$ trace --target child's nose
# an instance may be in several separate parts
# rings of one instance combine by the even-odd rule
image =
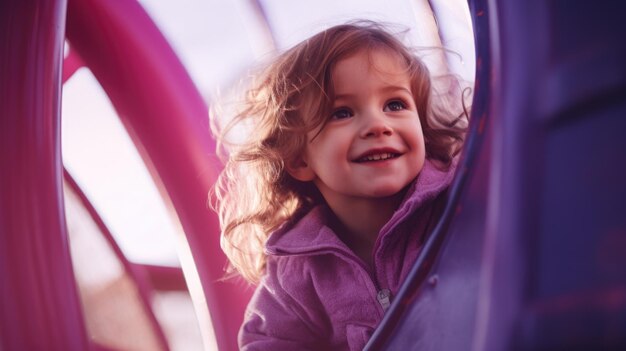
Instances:
[[[364,138],[376,137],[385,136],[389,136],[393,133],[392,129],[389,125],[388,122],[383,113],[370,113],[364,116],[363,125],[361,133],[361,137]]]

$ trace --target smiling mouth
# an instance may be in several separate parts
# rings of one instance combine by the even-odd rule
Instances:
[[[354,162],[359,163],[372,162],[383,161],[396,158],[400,156],[400,154],[398,153],[394,153],[387,152],[383,153],[379,153],[367,155],[358,159],[354,160]]]

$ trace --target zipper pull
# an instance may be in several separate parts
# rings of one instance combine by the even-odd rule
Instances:
[[[391,293],[389,289],[383,289],[377,292],[377,299],[384,311],[386,311],[390,305]]]

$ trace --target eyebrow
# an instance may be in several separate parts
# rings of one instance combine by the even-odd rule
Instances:
[[[389,93],[393,92],[402,91],[408,93],[409,95],[413,95],[412,94],[411,90],[405,87],[401,86],[392,85],[388,85],[380,89],[379,91],[385,93]],[[335,100],[348,99],[354,96],[354,94],[348,93],[344,94],[335,94],[334,99]]]
[[[410,89],[402,86],[389,85],[391,86],[387,86],[381,89],[381,91],[386,92],[390,92],[403,91],[409,94],[412,94]]]

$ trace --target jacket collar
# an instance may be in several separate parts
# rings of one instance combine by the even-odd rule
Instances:
[[[350,251],[327,224],[330,209],[325,205],[319,205],[310,211],[298,221],[294,223],[290,221],[271,234],[266,244],[266,253],[270,255],[284,255],[311,254],[323,251]],[[456,162],[452,163],[448,170],[439,170],[427,159],[422,170],[407,192],[407,194],[398,208],[389,220],[381,230],[381,235],[386,235],[417,208],[426,202],[434,198],[449,186],[452,180],[456,166]]]

